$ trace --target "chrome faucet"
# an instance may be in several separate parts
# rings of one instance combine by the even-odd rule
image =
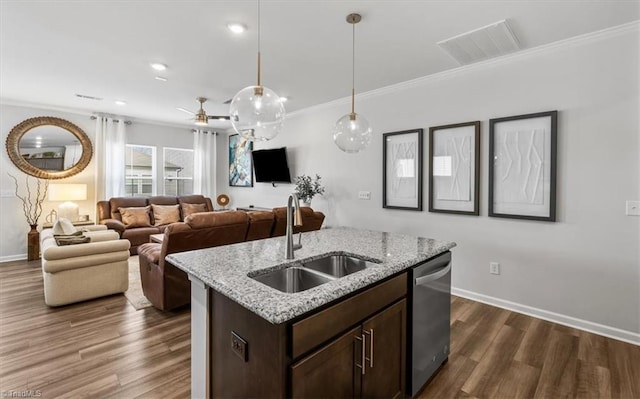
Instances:
[[[302,215],[300,209],[299,200],[296,194],[291,194],[288,199],[287,205],[287,209],[285,253],[285,259],[294,259],[294,250],[301,248],[300,239],[299,243],[294,245],[293,240],[293,226],[302,226]]]

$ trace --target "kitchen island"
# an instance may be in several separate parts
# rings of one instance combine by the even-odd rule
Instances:
[[[298,249],[293,260],[284,260],[284,237],[273,238],[168,255],[167,261],[188,273],[192,286],[192,397],[227,396],[256,396],[283,397],[296,392],[309,392],[309,385],[296,391],[295,373],[315,362],[311,358],[319,353],[326,357],[325,344],[346,333],[351,343],[351,330],[361,330],[360,322],[384,309],[394,309],[403,330],[406,324],[406,294],[408,290],[407,270],[448,251],[456,243],[390,233],[342,228],[320,230],[302,234],[302,248]],[[300,292],[288,293],[272,288],[253,278],[275,271],[299,265],[329,255],[345,255],[368,261],[365,269],[324,283]],[[373,338],[366,346],[367,336],[356,331],[363,345],[356,355],[373,364],[364,351],[373,352]],[[367,384],[359,380],[354,387],[363,390]],[[397,349],[405,352],[405,342],[403,337]],[[365,374],[365,364],[358,361],[356,365]],[[404,363],[400,375],[397,380],[404,379]],[[357,350],[349,343],[346,352]],[[323,370],[311,370],[321,376]],[[307,371],[304,378],[310,380]]]

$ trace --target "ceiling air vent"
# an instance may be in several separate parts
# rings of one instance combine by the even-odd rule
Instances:
[[[87,95],[79,94],[75,94],[77,98],[78,97],[80,98],[92,100],[99,101],[103,100],[103,98],[96,97]]]
[[[224,100],[223,104],[230,104],[232,101],[232,99],[229,99],[225,101]]]
[[[497,22],[475,30],[441,41],[437,43],[444,51],[460,64],[464,65],[504,55],[520,50],[520,48],[518,40],[505,19]]]

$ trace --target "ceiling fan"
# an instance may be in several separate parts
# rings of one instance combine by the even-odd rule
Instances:
[[[200,109],[195,113],[184,108],[177,107],[177,109],[184,112],[194,116],[195,124],[199,126],[204,126],[208,125],[208,120],[230,120],[230,117],[227,115],[207,115],[203,108],[203,104],[207,101],[207,98],[202,97],[198,97],[196,100],[200,103]]]

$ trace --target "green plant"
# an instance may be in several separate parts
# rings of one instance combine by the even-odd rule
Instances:
[[[321,178],[317,173],[314,180],[309,176],[305,175],[297,176],[295,180],[296,188],[295,193],[303,202],[310,203],[312,199],[315,195],[320,195],[324,194],[325,189],[321,183]]]

